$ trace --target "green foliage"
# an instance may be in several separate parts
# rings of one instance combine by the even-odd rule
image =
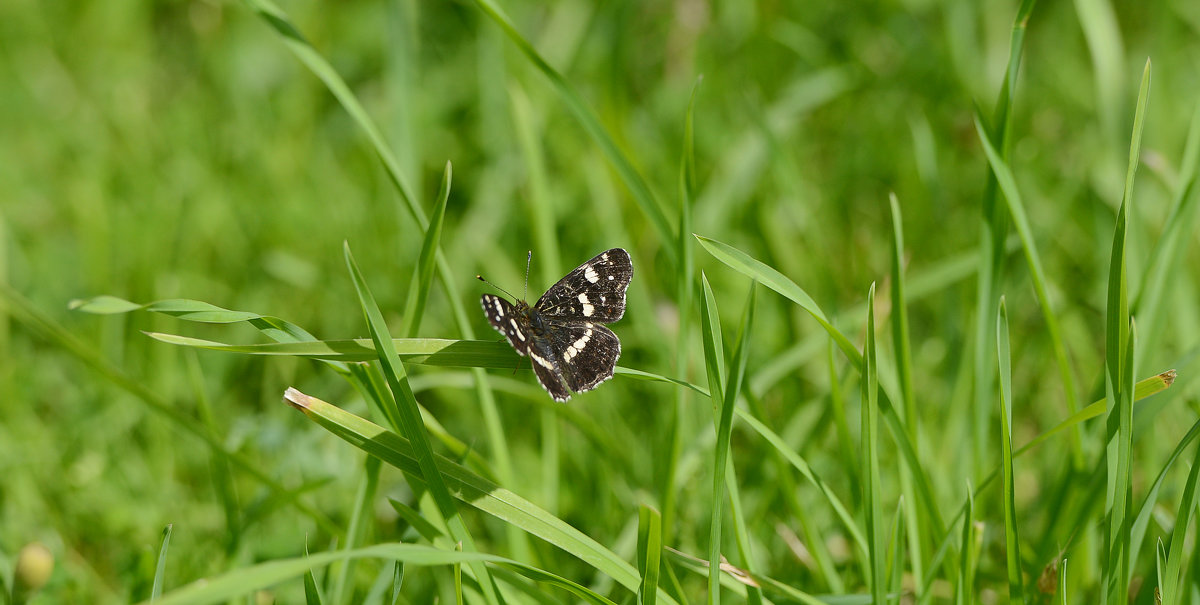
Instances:
[[[1185,0],[1126,7],[1109,0],[887,3],[538,2],[275,4],[270,1],[71,5],[0,2],[0,461],[0,588],[6,602],[309,603],[871,603],[1086,602],[1189,603],[1200,591],[1197,533],[1200,341],[1196,179],[1200,171],[1200,93],[1192,59],[1200,52],[1200,9]],[[562,405],[549,400],[521,359],[478,313],[479,275],[518,293],[532,249],[531,297],[581,260],[614,245],[630,250],[635,266],[615,379]]]

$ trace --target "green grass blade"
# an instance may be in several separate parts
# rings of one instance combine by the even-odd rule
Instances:
[[[611,551],[570,525],[510,491],[445,458],[434,455],[443,479],[453,495],[462,502],[540,538],[570,554],[634,592],[640,584],[640,578],[635,568]],[[398,469],[419,479],[421,475],[416,453],[410,443],[399,435],[324,401],[304,394],[294,389],[289,389],[284,398],[312,420],[342,439]],[[671,604],[676,602],[660,591],[658,598],[660,602]]]
[[[1012,220],[1021,242],[1035,291],[1058,366],[1061,383],[1067,403],[1067,413],[1075,413],[1079,407],[1073,375],[1058,321],[1049,298],[1043,266],[1015,179],[1007,164],[993,146],[982,124],[977,117],[975,125],[992,170],[998,182],[1011,215]]]
[[[657,231],[659,242],[672,242],[674,233],[665,214],[644,179],[575,89],[537,51],[529,41],[525,39],[502,8],[492,0],[476,0],[476,4],[496,23],[534,67],[546,77],[567,108],[597,145],[628,187],[638,205]],[[672,245],[663,247],[673,265],[677,265],[676,250]]]
[[[913,365],[909,329],[907,300],[905,292],[904,247],[903,223],[898,199],[894,193],[889,195],[893,232],[891,279],[891,320],[893,348],[896,356],[897,373],[900,390],[900,406],[904,411],[904,420],[915,455],[920,456],[919,419],[913,383]],[[916,506],[903,507],[909,529],[905,534],[908,540],[913,577],[922,579],[924,562],[923,551],[923,521]],[[912,488],[911,474],[904,468],[901,478],[902,492],[909,502],[915,502],[916,496]],[[927,587],[917,587],[918,594]]]
[[[161,596],[163,586],[165,579],[165,570],[167,559],[167,554],[173,529],[173,524],[167,524],[163,531],[163,536],[156,564],[155,573],[152,586],[150,601],[153,602]]]
[[[726,469],[725,487],[728,492],[730,503],[730,513],[734,523],[734,534],[743,572],[753,575],[758,568],[757,562],[752,550],[734,464],[728,439],[732,437],[732,414],[740,410],[736,404],[738,398],[743,391],[743,387],[749,350],[757,297],[757,283],[751,282],[740,327],[740,335],[731,364],[734,372],[727,381],[725,396],[721,406],[721,417],[718,427],[718,447],[720,443],[721,431],[728,427],[730,434],[726,439],[725,456],[718,456],[718,464],[724,457]],[[763,599],[761,587],[756,586],[747,586],[747,602],[751,605],[761,605]]]
[[[638,570],[642,577],[637,593],[637,605],[656,605],[662,552],[662,533],[661,516],[658,511],[644,504],[639,507],[638,556]]]
[[[388,498],[388,502],[401,518],[411,526],[421,537],[430,542],[445,535],[436,527],[422,516],[418,511],[399,501],[393,498]]]
[[[715,297],[705,275],[701,273],[702,286],[701,313],[705,363],[713,409],[723,415],[722,401],[725,393],[721,326]],[[729,426],[722,432],[722,424],[717,423],[717,446],[714,450],[717,456],[713,466],[714,480],[711,507],[709,542],[709,571],[719,569],[721,561],[721,537],[722,507],[725,497],[724,475],[725,471],[724,448],[728,448]],[[707,605],[717,605],[720,601],[720,573],[709,573]]]
[[[1184,584],[1180,572],[1182,568],[1188,528],[1196,511],[1196,504],[1200,499],[1200,447],[1197,447],[1174,524],[1165,570],[1160,577],[1160,585],[1163,605],[1173,605],[1187,601],[1179,590]]]
[[[443,222],[452,180],[452,165],[448,160],[444,169],[440,187],[428,227],[426,228],[418,261],[404,307],[405,334],[409,338],[415,337],[419,330],[426,302],[432,287],[436,256],[441,236]]]
[[[304,572],[304,579],[305,601],[307,605],[321,605],[324,601],[318,588],[314,574],[311,567]]]
[[[416,454],[421,476],[432,494],[440,512],[446,519],[452,538],[461,543],[466,551],[473,552],[477,550],[472,537],[458,511],[450,492],[443,481],[419,412],[417,403],[407,379],[407,373],[395,350],[386,324],[365,281],[354,260],[347,242],[344,248],[345,261],[360,300],[372,339],[379,354],[378,359],[397,406],[402,430]],[[474,572],[487,601],[493,604],[501,603],[502,599],[485,565],[480,562],[474,562],[470,566]]]
[[[874,332],[874,306],[875,284],[871,284],[867,298],[867,329],[863,355],[861,413],[862,467],[860,471],[863,478],[863,506],[865,513],[869,568],[868,583],[873,603],[885,603],[887,582],[885,574],[886,552],[884,544],[882,497],[878,426],[879,422],[877,365]]]
[[[868,544],[864,532],[855,521],[853,516],[832,490],[811,467],[806,460],[787,444],[783,438],[755,417],[741,408],[736,408],[735,414],[761,436],[794,468],[820,491],[842,523],[861,556],[866,557],[868,553]]]
[[[968,484],[966,502],[963,515],[964,519],[961,532],[960,556],[955,597],[955,605],[972,605],[975,601],[975,581],[978,559],[982,541],[981,533],[978,529],[974,517],[974,495]]]
[[[1004,521],[1006,554],[1009,588],[1009,601],[1014,602],[1025,603],[1023,574],[1021,569],[1020,544],[1017,526],[1012,441],[1011,443],[1012,420],[1011,354],[1010,350],[1008,320],[1005,302],[1002,296],[999,305],[996,327],[997,356],[999,368],[999,395],[1001,426],[1001,436],[1003,475]]]
[[[487,563],[511,570],[527,578],[565,591],[577,598],[596,605],[615,605],[612,601],[573,581],[521,562],[490,554],[439,549],[424,545],[385,543],[348,551],[331,552],[302,557],[269,561],[239,568],[216,577],[196,582],[171,593],[159,601],[158,605],[198,605],[223,602],[301,576],[309,569],[326,565],[338,560],[353,559],[374,559],[397,561],[416,566],[448,566],[465,563],[483,565]]]
[[[713,256],[727,265],[793,301],[810,314],[830,335],[841,350],[857,365],[862,366],[861,355],[850,341],[832,325],[825,314],[811,297],[801,288],[791,280],[773,268],[726,244],[700,235],[694,235],[700,244]]]

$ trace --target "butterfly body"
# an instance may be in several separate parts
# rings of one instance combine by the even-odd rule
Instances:
[[[600,254],[576,268],[552,286],[532,306],[522,299],[513,304],[498,296],[483,294],[481,303],[490,324],[505,337],[518,353],[529,358],[540,383],[556,401],[568,401],[572,392],[588,391],[611,377],[621,351],[618,337],[603,324],[618,321],[624,314],[626,290],[632,277],[632,263],[626,250],[615,248]]]

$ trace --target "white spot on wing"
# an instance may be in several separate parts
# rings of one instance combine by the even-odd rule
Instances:
[[[512,328],[513,333],[523,342],[527,340],[524,336],[514,318],[510,318],[509,322]]]
[[[578,295],[578,300],[582,306],[582,314],[586,317],[590,317],[594,312],[594,306],[590,302],[585,292]]]
[[[612,275],[610,275],[606,278],[610,281],[614,280],[614,276]]]
[[[591,283],[595,283],[600,280],[598,274],[591,265],[586,265],[584,275],[587,280]]]
[[[566,349],[563,356],[565,361],[570,361],[579,354],[590,340],[593,333],[592,329],[588,329],[584,335],[583,335]],[[589,328],[591,324],[588,324]]]
[[[540,365],[548,369],[553,370],[554,366],[551,362],[539,356],[534,352],[530,349],[529,354],[530,358]]]
[[[499,298],[493,298],[493,302],[497,312],[498,316],[503,316],[503,308]]]
[[[608,261],[608,253],[606,252],[601,255],[601,259],[604,261]]]

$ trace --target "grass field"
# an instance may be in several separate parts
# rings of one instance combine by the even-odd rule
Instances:
[[[1151,3],[912,0],[885,3],[523,2],[66,2],[0,2],[0,591],[10,603],[832,603],[1200,603],[1200,445],[1200,285],[1196,177],[1200,162],[1200,4],[1190,0]],[[616,376],[595,390],[556,404],[481,313],[479,275],[519,293],[529,250],[531,300],[577,264],[610,247],[626,247],[635,265],[625,318],[611,326],[624,344]]]

